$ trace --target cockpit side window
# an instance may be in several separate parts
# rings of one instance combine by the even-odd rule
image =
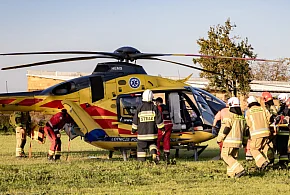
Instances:
[[[64,95],[75,92],[76,90],[76,86],[74,82],[66,82],[56,87],[52,90],[52,93],[55,95]]]
[[[211,109],[213,113],[214,114],[215,114],[220,110],[225,107],[226,107],[226,106],[225,102],[224,102],[213,95],[209,93],[206,91],[199,89],[195,89],[204,99],[207,103]]]
[[[133,117],[136,111],[138,106],[142,103],[142,97],[140,96],[134,96],[127,95],[123,96],[122,95],[119,99],[118,97],[118,115],[119,121],[127,124],[131,124],[132,122]]]

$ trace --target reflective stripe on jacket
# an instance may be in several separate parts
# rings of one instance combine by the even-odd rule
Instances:
[[[223,141],[223,147],[227,147],[240,148],[242,145],[242,143],[246,143],[246,123],[245,119],[242,115],[238,115],[230,112],[223,118],[222,123],[222,125],[218,135],[218,141],[224,140]],[[226,133],[226,129],[230,129],[230,131]]]

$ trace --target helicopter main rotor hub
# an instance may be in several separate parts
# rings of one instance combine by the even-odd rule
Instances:
[[[129,56],[132,54],[142,53],[140,51],[135,48],[127,46],[123,47],[121,47],[114,51],[114,53],[122,54],[122,59],[119,60],[121,61],[125,60],[127,62],[131,61],[131,62],[135,60],[137,60]]]

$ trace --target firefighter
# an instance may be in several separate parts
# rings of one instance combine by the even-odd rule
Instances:
[[[289,97],[288,94],[284,93],[278,95],[278,99],[280,102],[279,109],[277,114],[280,115],[285,115],[288,114],[284,112],[288,112],[288,108],[286,108],[286,101],[287,101]]]
[[[215,115],[212,129],[212,133],[216,135],[220,132],[219,131],[220,128],[218,128],[218,123],[222,123],[221,122],[224,118],[224,117],[228,115],[229,111],[228,101],[227,100],[226,107],[221,110]],[[220,142],[219,145],[220,150],[220,154],[216,157],[213,159],[219,160],[220,158],[222,147],[222,142]]]
[[[277,128],[277,133],[275,141],[276,141],[276,149],[279,157],[279,161],[278,166],[282,168],[287,168],[289,160],[288,155],[288,151],[289,131],[289,120],[290,112],[289,114],[290,106],[290,100],[289,98],[285,101],[286,96],[282,94],[279,95],[280,99],[279,98],[280,102],[281,105],[279,111],[280,115],[274,120],[276,120]]]
[[[228,100],[229,110],[223,117],[222,121],[221,128],[218,134],[217,141],[219,143],[223,142],[221,154],[222,158],[228,166],[227,167],[227,176],[232,177],[238,178],[246,174],[246,172],[242,165],[235,159],[238,157],[238,151],[241,146],[246,144],[246,122],[241,110],[239,98],[233,97]]]
[[[265,104],[265,108],[270,112],[271,116],[272,114],[271,118],[275,118],[276,115],[277,117],[277,112],[278,112],[274,104],[272,95],[268,92],[263,92],[262,95],[262,100],[263,100]],[[272,123],[272,120],[271,121]]]
[[[264,103],[265,107],[269,112],[271,116],[270,119],[270,123],[273,123],[275,118],[276,118],[278,112],[274,104],[272,95],[268,92],[263,92],[262,95],[262,100]],[[275,137],[274,132],[273,128],[270,128],[270,132],[271,132],[269,139],[269,150],[267,156],[268,154],[268,159],[269,159],[271,164],[275,163],[274,162],[274,156],[275,152],[274,145],[276,141],[275,142],[276,136]]]
[[[24,151],[24,147],[26,143],[27,132],[28,134],[30,130],[30,127],[31,119],[29,113],[30,112],[21,112],[17,111],[10,115],[10,123],[15,127],[16,133],[16,157],[20,158],[22,157],[26,157]]]
[[[44,126],[44,130],[51,143],[51,145],[48,154],[48,160],[59,160],[61,155],[60,153],[61,151],[61,137],[60,130],[63,129],[64,125],[67,123],[71,123],[73,122],[72,118],[68,114],[66,109],[62,109],[61,112],[58,113],[52,116],[52,118],[47,122],[45,128]]]
[[[257,100],[254,96],[250,96],[247,100],[248,108],[249,108],[247,112],[246,113],[246,121],[250,131],[250,136],[251,140],[250,147],[251,153],[255,160],[257,166],[260,171],[264,171],[269,164],[269,163],[266,158],[267,158],[267,154],[269,147],[268,142],[269,144],[270,128],[270,113],[266,109],[261,107]]]
[[[137,159],[140,161],[146,161],[146,149],[150,149],[149,150],[152,156],[153,161],[157,164],[158,163],[157,152],[157,148],[156,144],[157,140],[158,128],[165,132],[162,116],[156,105],[153,104],[153,92],[150,90],[145,90],[142,95],[142,103],[137,109],[133,118],[132,129],[132,133],[138,132],[137,139],[138,139],[137,144]]]
[[[156,100],[156,104],[162,116],[164,124],[164,127],[165,131],[163,131],[159,129],[158,132],[157,144],[158,152],[158,159],[160,155],[160,144],[163,138],[163,149],[165,161],[168,163],[166,164],[170,164],[170,157],[169,159],[170,153],[170,138],[172,130],[173,125],[171,120],[169,110],[167,106],[163,104],[163,99],[160,97],[159,96]]]

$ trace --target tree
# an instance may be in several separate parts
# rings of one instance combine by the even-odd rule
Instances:
[[[283,58],[285,59],[280,59],[279,62],[272,63],[266,62],[261,62],[251,66],[253,78],[255,80],[275,81],[288,81],[290,80],[289,67],[288,67],[290,64],[290,59],[288,58]]]
[[[228,93],[232,93],[236,96],[238,92],[243,95],[249,92],[250,88],[249,83],[252,77],[249,65],[250,62],[245,60],[238,60],[218,58],[202,58],[198,59],[193,59],[194,63],[199,63],[204,69],[216,72],[225,76],[215,75],[211,74],[213,73],[201,72],[200,76],[209,80],[208,89],[222,91]],[[230,34],[234,29],[237,25],[232,25],[230,19],[227,19],[224,26],[220,25],[220,24],[215,27],[210,27],[207,39],[203,38],[198,39],[197,43],[200,47],[199,53],[206,55],[220,56],[235,57],[242,57],[240,58],[250,57],[252,58],[257,56],[253,51],[253,47],[248,43],[248,39],[241,40],[241,38],[237,36],[230,36]]]

